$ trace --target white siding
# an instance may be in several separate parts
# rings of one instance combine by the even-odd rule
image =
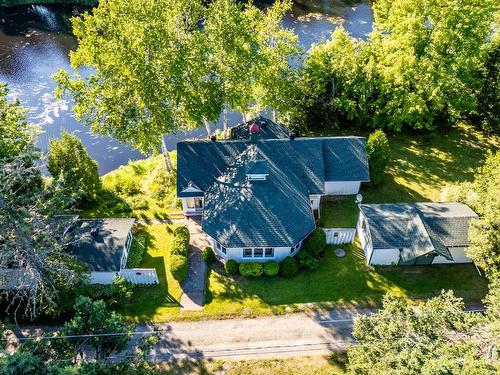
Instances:
[[[323,228],[326,234],[327,244],[339,244],[352,243],[354,240],[356,232],[356,229],[352,228]]]
[[[279,262],[286,257],[291,255],[291,247],[274,247],[274,257],[243,257],[243,248],[227,248],[227,255],[222,254],[218,253],[227,259],[232,259],[238,262],[264,262],[272,260]]]
[[[399,260],[400,253],[399,249],[393,248],[395,249],[373,249],[373,253],[369,262],[370,264],[379,265],[385,265],[398,264]]]
[[[360,181],[325,181],[325,195],[347,195],[358,194],[360,187]]]
[[[319,195],[311,195],[309,196],[310,200],[312,209],[318,211],[318,217],[320,214],[320,202],[321,196]]]
[[[467,257],[465,251],[466,247],[451,247],[449,248],[448,248],[453,258],[453,260],[451,261],[442,256],[436,256],[433,261],[432,263],[435,264],[439,264],[460,263],[472,263],[471,259]]]
[[[368,223],[366,222],[364,217],[362,213],[360,213],[357,225],[357,230],[359,241],[360,239],[361,246],[364,252],[367,263],[369,263],[370,258],[372,254],[373,249],[370,235]],[[365,223],[366,231],[363,228],[363,223]]]
[[[201,215],[203,211],[203,208],[188,208],[187,200],[192,199],[194,198],[181,198],[182,205],[183,211],[186,216],[192,216]],[[202,207],[204,204],[203,197],[194,197],[202,200]]]
[[[97,272],[93,271],[90,275],[90,283],[93,284],[111,284],[113,280],[120,273],[116,272]]]
[[[145,284],[147,285],[158,284],[159,282],[156,272],[156,269],[142,269],[127,269],[121,270],[120,275],[125,279],[134,284],[139,285]]]

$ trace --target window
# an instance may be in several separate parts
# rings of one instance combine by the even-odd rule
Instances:
[[[226,248],[222,246],[221,249],[222,253],[226,254],[227,252]]]
[[[221,250],[221,244],[217,242],[216,244],[216,248],[219,250]]]
[[[203,203],[202,198],[187,198],[186,200],[186,204],[187,208],[192,209],[198,209],[203,207]]]
[[[338,237],[339,235],[339,233],[338,232],[334,232],[334,237]]]
[[[295,247],[291,247],[290,250],[290,254],[291,254],[295,251]]]
[[[254,248],[254,257],[263,257],[263,248]]]
[[[274,257],[274,248],[265,248],[265,256],[266,258],[270,258]]]
[[[243,250],[243,257],[246,258],[251,258],[252,256],[252,248],[246,248],[244,249]]]

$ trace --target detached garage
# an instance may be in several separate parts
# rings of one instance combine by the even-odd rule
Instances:
[[[409,204],[402,203],[398,204],[366,204],[360,205],[360,214],[357,227],[359,238],[368,264],[381,265],[420,265],[454,263],[469,263],[473,262],[466,255],[466,249],[469,245],[468,230],[470,221],[478,216],[467,206],[460,203],[421,203]]]

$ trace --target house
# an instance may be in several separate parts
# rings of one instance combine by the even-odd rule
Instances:
[[[177,195],[182,200],[183,212],[188,216],[201,216],[203,231],[209,236],[218,255],[224,259],[233,259],[239,261],[254,261],[281,260],[287,256],[296,254],[301,248],[303,240],[315,229],[315,217],[320,215],[320,198],[325,195],[345,195],[358,193],[361,182],[369,182],[369,172],[364,137],[331,137],[299,138],[277,124],[260,117],[237,127],[230,132],[235,139],[224,141],[187,141],[177,143]]]
[[[108,218],[104,219],[79,219],[66,229],[63,235],[69,238],[68,251],[75,255],[78,260],[87,265],[90,273],[90,284],[110,284],[116,276],[121,276],[133,283],[142,284],[158,284],[158,278],[154,269],[127,269],[126,265],[130,248],[132,244],[132,229],[135,219],[131,218]]]
[[[359,220],[357,225],[358,235],[368,263],[376,265],[421,265],[451,263],[469,263],[473,262],[466,255],[465,250],[469,245],[468,230],[470,221],[478,217],[467,205],[459,203],[399,203],[397,204],[361,204]]]

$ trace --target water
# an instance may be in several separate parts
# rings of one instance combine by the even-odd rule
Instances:
[[[0,81],[8,82],[11,98],[18,98],[24,106],[29,107],[28,120],[40,126],[44,131],[38,140],[38,146],[45,151],[50,139],[58,138],[63,129],[75,134],[82,140],[91,157],[98,161],[101,175],[130,161],[144,158],[142,154],[128,146],[120,143],[112,138],[93,134],[90,129],[74,119],[70,102],[66,100],[55,100],[53,93],[56,84],[51,77],[59,69],[71,70],[68,55],[69,51],[76,49],[76,40],[71,34],[70,17],[89,9],[80,6],[64,5],[51,6],[39,5],[0,8]],[[299,37],[300,42],[307,50],[312,43],[327,39],[335,28],[342,24],[351,35],[362,39],[371,30],[372,16],[370,7],[365,4],[344,8],[340,8],[334,5],[337,0],[326,0],[320,1],[302,0],[296,2],[292,11],[284,20],[284,25],[295,30]],[[177,141],[188,138],[203,137],[207,134],[203,128],[190,132],[166,136],[165,141],[168,149],[174,149]],[[230,125],[241,121],[241,114],[230,113],[228,117]],[[342,14],[343,20],[339,18]]]

